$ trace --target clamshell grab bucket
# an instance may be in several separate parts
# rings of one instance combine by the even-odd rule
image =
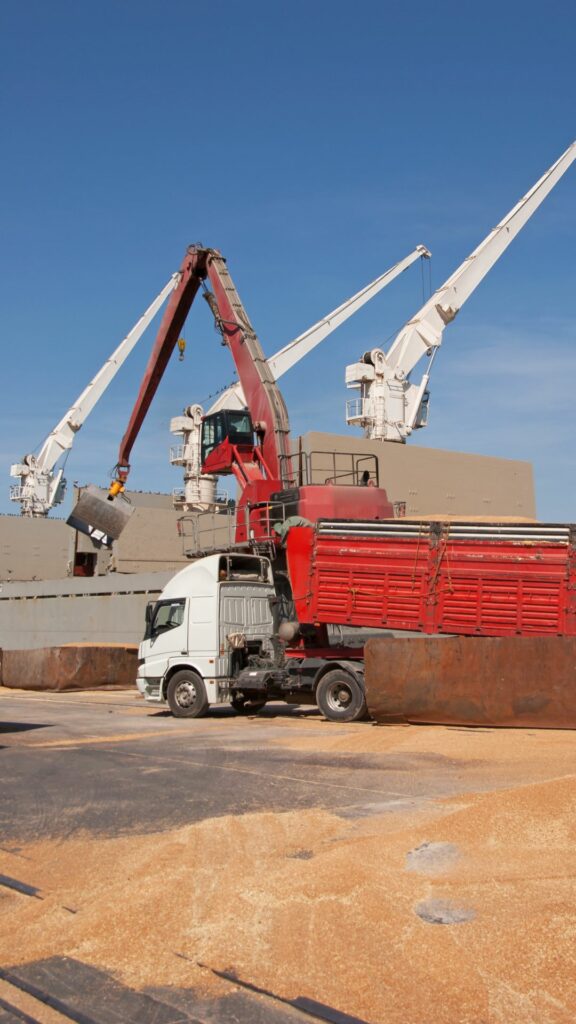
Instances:
[[[68,525],[91,537],[94,543],[99,546],[111,546],[112,542],[119,538],[135,509],[130,502],[120,494],[112,500],[102,496],[102,491],[93,485],[88,485],[80,491],[78,500],[67,521]]]

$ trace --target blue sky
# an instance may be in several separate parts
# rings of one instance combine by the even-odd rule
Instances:
[[[0,490],[0,511],[15,511],[8,500],[9,464],[39,444],[179,264],[187,244],[198,240],[222,250],[266,353],[272,353],[421,242],[433,250],[433,286],[438,286],[576,136],[575,5],[565,2],[452,3],[320,2],[171,3],[4,0],[0,13],[0,62],[3,150],[0,172],[2,213],[0,325],[4,382],[0,421],[0,457],[5,483]],[[450,326],[433,370],[430,426],[410,443],[526,459],[534,463],[539,515],[551,519],[576,519],[573,382],[576,368],[575,270],[576,170],[574,165]],[[295,434],[311,429],[344,432],[344,367],[368,348],[386,341],[420,305],[422,293],[417,265],[281,381]],[[188,319],[186,361],[170,365],[133,454],[132,487],[169,490],[181,481],[168,462],[169,418],[233,378],[203,303]],[[149,332],[77,437],[67,468],[68,480],[107,482],[155,333]]]

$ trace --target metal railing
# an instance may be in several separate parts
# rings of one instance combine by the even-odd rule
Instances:
[[[183,542],[183,552],[185,557],[192,558],[222,550],[257,549],[267,554],[277,545],[279,535],[275,527],[280,525],[293,513],[292,502],[262,501],[241,507],[229,508],[219,512],[200,512],[180,517],[178,521],[178,532]],[[236,541],[237,533],[242,529],[247,539],[241,543]]]
[[[191,445],[180,444],[176,445],[170,446],[169,453],[169,459],[171,464],[179,464],[192,461],[194,457],[193,446]]]
[[[221,512],[200,512],[180,517],[178,521],[178,532],[183,542],[183,552],[186,557],[190,558],[220,550],[230,550],[235,547],[236,525],[236,509],[227,509]]]
[[[364,406],[365,400],[362,398],[354,398],[346,401],[346,421],[349,423],[353,421],[364,420],[365,418]]]
[[[170,463],[176,463],[183,460],[183,456],[185,445],[175,445],[169,447],[169,457]]]
[[[377,456],[333,450],[329,451],[314,450],[310,452],[303,451],[294,453],[284,460],[284,480],[293,480],[293,486],[333,484],[341,486],[359,486],[370,480],[375,486],[379,486],[379,465]]]
[[[263,548],[277,544],[278,532],[273,528],[295,514],[297,497],[288,493],[281,500],[271,499],[239,508],[230,508],[228,496],[220,492],[216,500],[222,509],[194,512],[180,517],[178,524],[179,533],[182,538],[184,556],[191,558],[221,550],[233,550],[249,546]],[[284,466],[284,480],[291,480],[294,488],[310,485],[360,486],[365,485],[379,486],[379,468],[377,455],[337,451],[316,451],[296,452],[287,459]],[[240,544],[235,540],[240,530],[248,539]],[[175,489],[175,494],[182,494],[181,489]],[[403,515],[400,507],[396,514]]]
[[[218,507],[214,511],[218,514],[224,508],[234,504],[231,498],[228,490],[222,490],[218,489],[211,503]],[[171,489],[173,508],[183,508],[187,502],[185,489],[179,487]],[[198,498],[198,505],[203,503]]]

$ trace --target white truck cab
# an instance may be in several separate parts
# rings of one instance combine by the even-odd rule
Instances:
[[[202,558],[176,574],[163,589],[158,600],[147,607],[145,636],[139,648],[138,689],[147,701],[168,705],[176,717],[200,717],[210,705],[230,699],[231,683],[246,664],[250,655],[267,654],[273,631],[271,601],[275,594],[270,561],[265,557],[237,554],[217,554]]]

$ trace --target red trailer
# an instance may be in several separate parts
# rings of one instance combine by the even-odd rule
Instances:
[[[513,523],[378,521],[321,521],[315,527],[295,526],[287,533],[287,561],[298,622],[316,625],[331,624],[477,636],[576,636],[576,526],[566,525]]]
[[[448,724],[527,726],[542,728],[576,728],[576,525],[474,522],[348,521],[322,520],[315,527],[294,526],[287,535],[287,564],[298,621],[320,629],[327,624],[417,631],[420,641],[389,636],[368,640],[359,662],[353,651],[347,663],[326,662],[317,668],[316,699],[327,715],[349,721],[361,716],[364,707],[376,721],[440,722]]]

